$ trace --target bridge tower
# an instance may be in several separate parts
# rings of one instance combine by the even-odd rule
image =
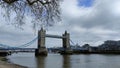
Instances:
[[[64,50],[60,53],[63,54],[72,54],[72,50],[70,46],[70,35],[69,32],[68,34],[66,30],[65,33],[64,32],[62,40],[63,42],[63,48]]]
[[[40,31],[38,31],[38,46],[36,50],[35,51],[35,55],[37,56],[41,55],[45,55],[46,57],[47,53],[47,50],[45,44],[46,31],[45,31],[42,27]]]
[[[63,42],[63,48],[68,49],[66,48],[70,48],[70,44],[69,39],[70,39],[70,35],[69,32],[68,34],[66,30],[65,33],[63,35],[63,40],[62,38]]]

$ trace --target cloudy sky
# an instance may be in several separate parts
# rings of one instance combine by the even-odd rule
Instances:
[[[81,46],[86,43],[90,44],[92,46],[96,46],[102,43],[106,40],[119,40],[120,38],[120,18],[120,7],[119,9],[120,4],[120,0],[64,0],[61,4],[62,20],[61,22],[56,24],[52,27],[49,27],[47,31],[47,34],[51,34],[62,35],[66,29],[70,34],[70,36],[73,41],[75,44],[77,43]],[[12,45],[10,46],[17,46],[25,43],[28,42],[36,37],[35,31],[31,28],[31,25],[24,25],[24,30],[19,29],[15,28],[12,26],[8,24],[8,25],[3,24],[7,22],[2,18],[0,20],[2,21],[0,25],[0,43]],[[46,38],[47,42],[46,43],[47,47],[60,46],[62,46],[62,42],[61,39],[56,39]],[[30,46],[31,47],[37,47],[36,41],[35,43]],[[27,22],[29,23],[28,20]]]

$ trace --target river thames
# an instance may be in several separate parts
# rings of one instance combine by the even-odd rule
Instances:
[[[35,58],[34,53],[18,53],[14,54],[11,54],[13,55],[6,57],[8,58],[10,62],[24,66],[27,66],[29,68],[120,68],[120,55],[110,54],[112,55],[108,54],[110,55],[106,54],[86,54],[72,55],[68,55],[52,54],[48,54],[48,56],[44,57],[36,57]]]

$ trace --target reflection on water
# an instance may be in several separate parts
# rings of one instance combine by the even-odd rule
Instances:
[[[48,58],[46,56],[39,56],[39,57],[35,57],[36,59],[35,61],[36,61],[36,68],[49,68],[50,67],[51,68],[51,67],[57,67],[57,68],[61,68],[61,66],[60,65],[62,65],[62,68],[71,68],[70,55],[61,55],[61,58],[62,60],[61,60],[58,58],[58,59],[56,59],[57,57],[55,54],[53,57],[52,56]],[[56,57],[54,57],[54,56],[56,56]],[[51,59],[53,59],[52,61]],[[55,58],[56,60],[54,60]],[[50,61],[51,60],[51,61]],[[55,61],[55,62],[54,62]]]
[[[70,55],[63,55],[63,68],[71,68]]]
[[[45,68],[45,61],[46,57],[44,56],[38,56],[40,57],[36,57],[36,67],[39,68]]]
[[[78,55],[64,55],[54,54],[50,54],[46,57],[36,57],[35,58],[34,53],[17,53],[19,54],[14,54],[8,57],[8,58],[11,62],[16,63],[21,65],[26,66],[30,68],[120,68],[120,55],[108,55],[96,54],[80,55],[82,54]]]

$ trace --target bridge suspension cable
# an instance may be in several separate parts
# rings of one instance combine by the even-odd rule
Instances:
[[[72,45],[75,45],[75,43],[70,39],[69,39]]]
[[[34,42],[39,38],[37,37],[35,38],[29,42],[26,43],[18,46],[14,47],[10,45],[2,44],[0,44],[1,47],[6,48],[20,48],[30,46],[32,43],[33,45],[33,41]]]
[[[35,38],[29,42],[22,45],[17,46],[19,47],[25,47],[29,46],[39,38],[37,37]]]

